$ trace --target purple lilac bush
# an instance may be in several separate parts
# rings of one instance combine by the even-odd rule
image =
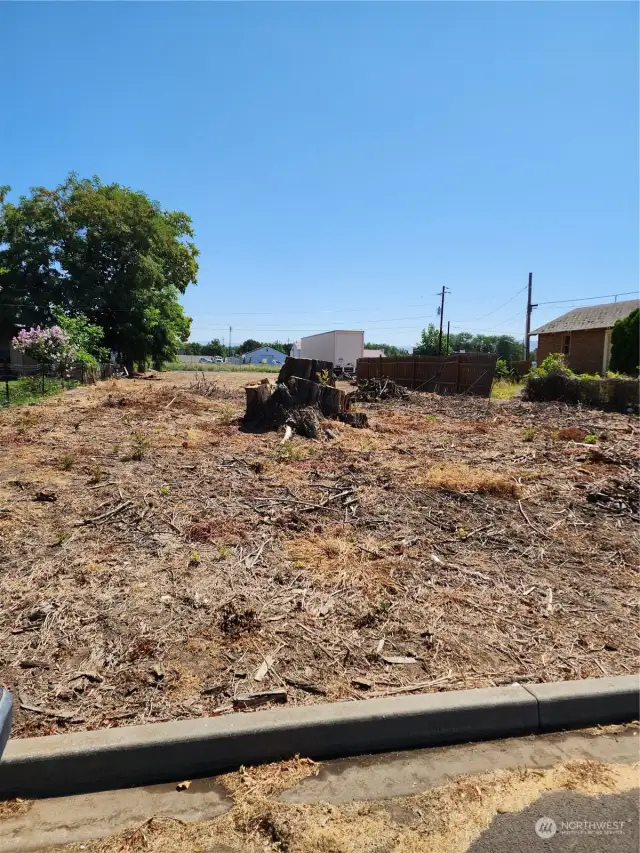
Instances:
[[[40,363],[59,365],[65,365],[73,362],[78,352],[78,347],[71,344],[68,335],[58,326],[53,326],[49,328],[43,328],[37,326],[30,329],[22,329],[12,341],[13,348]]]

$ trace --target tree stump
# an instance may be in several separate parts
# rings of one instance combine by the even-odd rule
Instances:
[[[320,384],[321,379],[327,380],[321,384],[335,387],[335,379],[333,375],[333,366],[332,362],[313,359],[297,358],[288,356],[282,366],[278,376],[277,383],[286,383],[291,377],[295,377],[312,381]]]
[[[254,422],[259,420],[263,417],[265,404],[271,395],[273,389],[270,385],[264,384],[259,384],[245,387],[246,399],[246,410],[244,418],[248,422]]]
[[[246,403],[245,423],[274,428],[289,425],[298,433],[315,439],[319,432],[319,416],[339,419],[353,426],[367,426],[366,415],[349,413],[346,393],[330,385],[318,383],[308,378],[292,375],[284,382],[279,382],[274,386],[267,384],[260,384],[245,387]],[[312,372],[312,366],[319,363],[308,359],[287,359],[292,362],[304,362],[302,372]],[[291,369],[297,369],[294,363]]]
[[[317,406],[325,417],[331,417],[346,409],[346,393],[330,385],[322,385],[304,378],[293,376],[287,381],[286,385],[294,401],[294,407]]]

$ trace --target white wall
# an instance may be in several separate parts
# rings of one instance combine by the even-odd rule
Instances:
[[[316,359],[320,360],[329,361],[335,364],[335,332],[328,332],[302,338],[301,341],[302,358]]]
[[[363,357],[364,343],[364,331],[337,330],[306,337],[301,339],[302,358],[318,359],[332,362],[336,366],[344,366],[351,363],[355,368],[358,359]]]
[[[363,357],[364,347],[364,332],[360,331],[336,331],[336,349],[335,364],[342,366],[350,364],[355,368],[358,360]]]

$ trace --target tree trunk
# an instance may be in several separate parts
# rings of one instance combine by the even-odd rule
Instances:
[[[265,405],[272,392],[272,386],[265,384],[259,384],[245,387],[246,399],[246,407],[245,420],[249,422],[253,422],[263,418],[265,410]]]
[[[291,377],[295,377],[308,380],[317,383],[322,379],[326,380],[323,384],[335,387],[335,379],[333,375],[333,366],[332,362],[313,359],[297,358],[288,356],[281,368],[277,382],[280,383],[286,383]]]
[[[325,417],[331,417],[346,409],[346,396],[344,392],[334,387],[317,383],[300,377],[295,376],[290,378],[286,384],[293,398],[295,407],[317,406]]]

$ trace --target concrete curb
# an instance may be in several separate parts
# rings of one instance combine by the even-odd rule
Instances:
[[[541,731],[552,731],[561,728],[575,728],[597,724],[602,725],[640,718],[640,680],[638,676],[619,676],[583,680],[572,682],[560,682],[525,685],[525,689],[537,699],[539,708],[539,723]]]
[[[637,718],[640,693],[636,676],[610,678],[524,687],[520,685],[311,706],[78,733],[9,741],[0,765],[0,797],[35,797],[56,796],[209,776],[246,764],[256,764],[288,758],[298,753],[317,759],[537,733],[557,728],[626,721]]]

